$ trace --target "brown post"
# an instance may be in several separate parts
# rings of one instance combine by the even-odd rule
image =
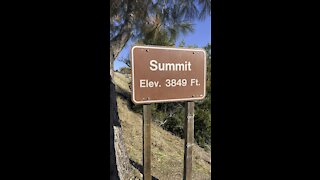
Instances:
[[[143,105],[143,180],[151,180],[151,105],[149,104],[145,105]]]
[[[185,107],[185,115],[186,115],[184,131],[185,144],[184,149],[184,170],[183,179],[186,180],[192,180],[192,148],[194,140],[194,102],[186,102]]]

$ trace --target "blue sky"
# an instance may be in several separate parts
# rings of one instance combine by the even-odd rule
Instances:
[[[206,45],[211,42],[211,17],[209,16],[203,21],[197,21],[193,22],[194,24],[194,30],[196,30],[192,33],[189,33],[185,35],[181,34],[178,38],[176,42],[176,47],[183,40],[185,41],[185,45],[197,45],[198,47],[202,47]],[[116,60],[114,63],[114,69],[116,70],[120,68],[125,66],[125,64],[121,62],[119,62],[119,59],[124,58],[129,56],[130,47],[133,45],[133,41],[129,41],[122,51],[121,51]]]

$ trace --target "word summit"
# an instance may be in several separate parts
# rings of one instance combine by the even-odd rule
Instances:
[[[189,62],[185,61],[185,63],[158,63],[158,61],[156,60],[150,60],[150,70],[153,71],[185,71],[191,71],[191,64],[189,60]]]

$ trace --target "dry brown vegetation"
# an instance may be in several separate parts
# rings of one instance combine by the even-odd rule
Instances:
[[[151,172],[154,179],[169,179],[173,180],[178,179],[182,179],[183,175],[183,170],[184,140],[161,128],[154,123],[153,122],[151,127],[152,139],[152,158],[151,162],[152,166]],[[124,76],[123,74],[115,72],[115,82],[118,86],[117,90],[119,93],[117,97],[118,110],[122,128],[124,141],[130,160],[134,170],[132,174],[132,179],[142,179],[142,129],[142,117],[141,115],[130,110],[128,106],[129,94],[129,89],[128,85],[129,79]],[[211,179],[211,154],[198,146],[196,144],[193,148],[193,179],[201,180],[204,179]]]

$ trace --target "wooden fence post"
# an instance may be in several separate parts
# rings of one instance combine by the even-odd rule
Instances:
[[[192,180],[192,148],[194,141],[194,102],[186,102],[185,107],[185,113],[186,117],[185,121],[184,132],[185,143],[184,148],[184,168],[183,179],[186,180]]]
[[[148,105],[143,105],[143,180],[151,180],[151,138],[151,104],[146,104]]]

